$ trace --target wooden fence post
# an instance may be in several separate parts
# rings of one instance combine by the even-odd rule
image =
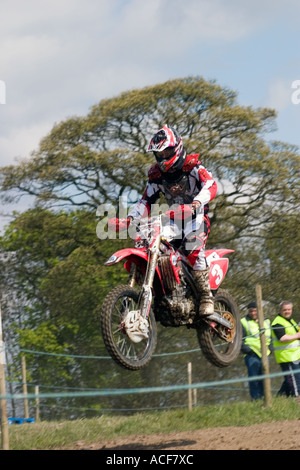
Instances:
[[[37,423],[40,419],[39,406],[39,397],[38,399],[39,391],[39,386],[35,386],[35,391],[36,399],[35,403],[36,403],[35,416],[35,420]]]
[[[191,385],[192,383],[192,364],[190,361],[188,364],[188,384]],[[192,390],[190,387],[188,390],[188,405],[189,411],[192,411]]]
[[[2,450],[9,450],[9,434],[8,429],[7,406],[7,401],[3,397],[0,401],[1,409],[1,444]],[[2,326],[1,305],[0,308],[0,395],[6,396],[5,385],[5,367],[4,369],[5,360],[4,347],[2,330]]]
[[[260,331],[260,337],[262,357],[262,369],[263,375],[269,375],[269,366],[267,350],[268,350],[266,342],[266,337],[264,327],[264,317],[262,305],[262,291],[260,285],[256,285],[256,295],[258,316]],[[272,398],[271,393],[271,383],[270,378],[263,378],[264,388],[264,403],[266,407],[272,406],[271,405]]]
[[[27,387],[26,368],[26,361],[25,356],[22,356],[21,360],[22,366],[22,375],[23,389],[23,393],[26,397],[27,395]],[[24,418],[27,419],[29,418],[29,412],[28,403],[28,399],[26,398],[24,398]]]

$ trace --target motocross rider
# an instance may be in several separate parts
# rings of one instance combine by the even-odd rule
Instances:
[[[193,274],[196,285],[201,294],[201,302],[199,306],[199,316],[211,315],[215,309],[209,283],[209,271],[204,254],[205,246],[210,230],[210,224],[208,216],[208,203],[216,196],[217,186],[211,173],[202,165],[198,154],[187,155],[180,134],[172,127],[166,125],[152,137],[147,152],[153,152],[157,163],[151,167],[148,173],[148,180],[146,188],[142,197],[136,205],[130,211],[127,219],[119,219],[116,228],[120,230],[127,228],[132,220],[136,220],[150,214],[152,205],[158,198],[160,193],[163,193],[169,206],[174,207],[175,211],[169,211],[169,216],[174,219],[180,220],[193,217],[193,223],[187,223],[180,242],[182,251],[189,261],[193,268]]]

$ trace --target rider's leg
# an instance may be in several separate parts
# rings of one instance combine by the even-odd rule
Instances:
[[[193,267],[193,276],[198,290],[201,296],[200,295],[199,316],[211,315],[214,311],[214,304],[209,282],[209,269],[206,262],[205,255],[205,247],[207,238],[209,231],[206,226],[204,228],[207,230],[203,230],[203,226],[201,226],[202,231],[199,230],[186,237],[185,236],[183,250]]]
[[[201,297],[199,308],[199,316],[211,315],[214,311],[214,304],[209,282],[209,268],[206,263],[204,253],[204,246],[200,251],[196,261],[193,267],[193,275],[196,285],[199,290]]]

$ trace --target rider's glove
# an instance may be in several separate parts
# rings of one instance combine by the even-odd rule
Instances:
[[[193,210],[191,206],[189,205],[178,205],[178,206],[175,210],[167,211],[166,214],[170,219],[178,220],[182,220],[191,217],[193,213]]]
[[[117,232],[122,231],[127,229],[130,223],[131,219],[132,218],[124,218],[120,219],[116,218],[113,218],[108,221],[108,228]]]

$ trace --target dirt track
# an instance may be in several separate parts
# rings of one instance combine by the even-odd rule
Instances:
[[[114,439],[109,441],[101,441],[89,444],[83,442],[79,442],[71,449],[76,450],[171,450],[185,451],[191,450],[300,450],[300,435],[299,431],[300,419],[296,420],[257,424],[246,427],[226,427],[214,428],[176,433],[132,436],[125,438]]]

